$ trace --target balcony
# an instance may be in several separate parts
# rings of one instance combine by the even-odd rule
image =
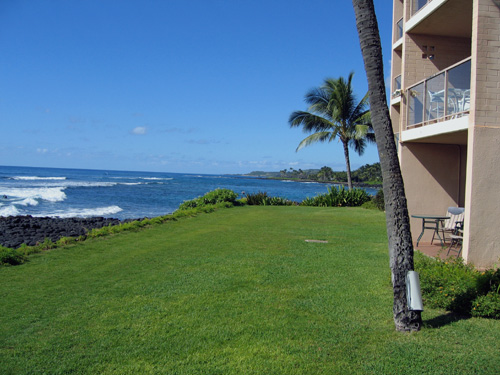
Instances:
[[[461,117],[469,113],[470,105],[471,60],[472,59],[468,58],[426,79],[407,89],[405,93],[407,100],[407,120],[406,129],[410,129],[452,119]]]
[[[451,1],[445,0],[411,0],[411,17],[405,22],[404,31],[408,33],[457,37],[471,38],[472,34],[472,0],[455,0]]]

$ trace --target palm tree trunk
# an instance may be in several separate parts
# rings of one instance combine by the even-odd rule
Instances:
[[[392,126],[387,104],[383,70],[382,52],[377,21],[373,4],[373,0],[352,0],[356,17],[356,21],[364,63],[368,81],[371,116],[376,139],[383,177],[387,230],[394,297],[393,312],[396,330],[401,331],[419,331],[422,323],[420,311],[410,311],[407,306],[406,295],[406,275],[408,271],[413,270],[413,247],[405,193]]]
[[[344,153],[346,165],[347,177],[348,189],[351,190],[352,190],[352,184],[351,173],[350,162],[348,145],[347,141],[342,141],[344,150]]]

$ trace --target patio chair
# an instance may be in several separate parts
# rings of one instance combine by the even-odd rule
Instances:
[[[461,111],[469,111],[470,109],[470,89],[467,89],[463,91],[463,95],[461,99],[460,101],[459,99],[459,107]]]
[[[450,233],[453,237],[459,235],[459,231],[463,230],[464,212],[464,207],[449,207],[445,216],[449,216],[450,218],[443,221],[442,226],[443,239],[446,243],[445,233]]]
[[[429,102],[428,106],[428,120],[435,119],[441,117],[444,113],[444,90],[439,91],[435,92],[428,90],[428,98]]]
[[[463,231],[462,229],[457,229],[457,234],[453,234],[450,236],[451,242],[450,240],[450,245],[448,249],[447,256],[449,255],[450,251],[458,252],[457,253],[457,258],[460,257],[462,249],[463,241]]]

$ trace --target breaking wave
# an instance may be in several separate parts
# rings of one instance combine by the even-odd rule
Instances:
[[[11,205],[9,206],[3,207],[0,207],[0,217],[16,216],[19,215],[19,211],[15,206]]]
[[[118,206],[114,205],[113,206],[92,208],[82,209],[74,209],[70,208],[64,211],[58,211],[50,213],[46,213],[34,215],[32,216],[43,217],[48,217],[69,218],[76,217],[85,218],[99,216],[107,216],[115,214],[123,210]]]
[[[15,177],[11,177],[11,179],[16,180],[26,180],[30,181],[43,180],[66,180],[66,177],[48,177],[30,176],[13,176]]]
[[[39,188],[0,188],[0,195],[8,197],[11,201],[13,198],[17,200],[21,199],[25,200],[30,199],[30,203],[31,201],[36,199],[40,199],[51,202],[58,202],[62,201],[66,199],[66,195],[64,192],[65,187],[43,187]],[[11,203],[18,204],[23,204],[19,201],[15,201]]]

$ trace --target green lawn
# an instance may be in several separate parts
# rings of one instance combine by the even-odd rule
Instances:
[[[427,309],[423,314],[425,325],[422,331],[412,334],[395,332],[392,317],[392,296],[384,215],[380,212],[356,208],[266,207],[248,206],[222,210],[157,226],[137,232],[127,232],[32,256],[26,265],[0,268],[0,374],[384,374],[498,374],[500,367],[500,321],[481,319],[456,319],[443,311]],[[325,240],[329,243],[309,243],[306,239]]]

